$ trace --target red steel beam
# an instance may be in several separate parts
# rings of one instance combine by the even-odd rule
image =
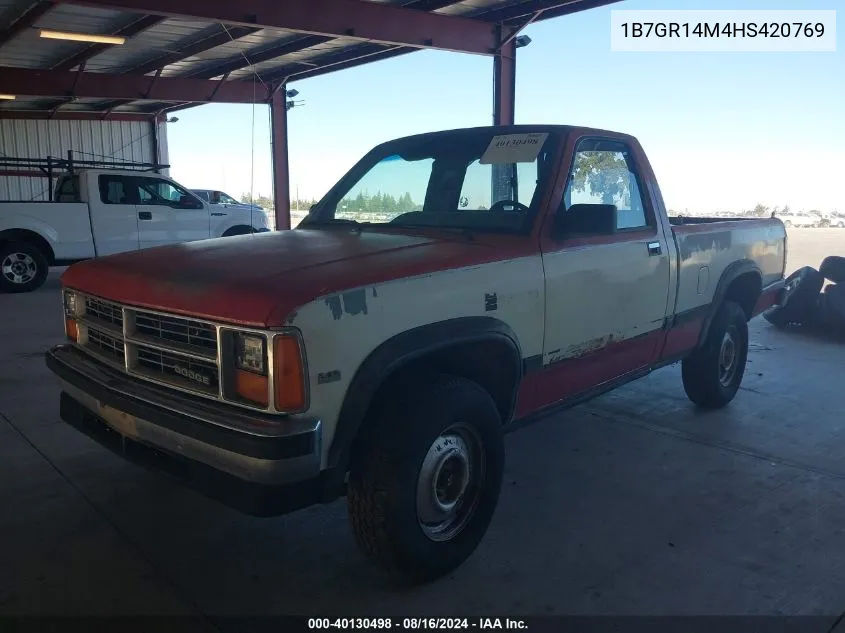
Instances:
[[[143,75],[121,75],[98,73],[59,71],[46,71],[8,67],[0,67],[2,74],[2,88],[4,92],[22,96],[43,97],[69,97],[103,99],[149,100],[154,101],[208,103],[212,102],[239,103],[267,102],[271,96],[269,90],[262,84],[244,80],[223,82],[202,79],[161,77],[151,87],[151,78]]]
[[[55,2],[49,1],[41,1],[33,4],[21,14],[10,22],[4,25],[0,25],[0,47],[28,28],[34,25],[37,20],[53,8]]]
[[[234,3],[223,0],[57,0],[96,7],[125,10],[140,13],[209,21],[236,25],[283,29],[318,35],[353,38],[395,45],[489,55],[494,54],[500,42],[494,24],[461,17],[439,14],[421,10],[361,0],[240,0]]]
[[[51,117],[51,111],[47,110],[37,110],[33,111],[21,110],[4,110],[0,109],[0,120],[6,119],[25,120],[42,120],[46,119],[61,120],[103,120],[103,112],[87,111],[58,111]],[[156,117],[155,113],[114,112],[107,117],[107,120],[122,121],[149,121]]]
[[[270,103],[272,147],[271,152],[271,162],[273,170],[275,221],[277,230],[291,229],[290,202],[289,169],[287,123],[286,90],[283,84],[279,89],[274,92]]]
[[[76,67],[115,45],[98,43],[89,45],[77,53],[63,60],[52,67],[52,70],[70,70]],[[162,22],[165,18],[161,16],[144,16],[128,25],[111,34],[114,35],[129,38]]]

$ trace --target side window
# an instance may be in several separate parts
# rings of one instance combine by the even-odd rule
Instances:
[[[577,146],[570,176],[564,195],[562,212],[568,211],[574,204],[613,205],[617,206],[617,230],[640,228],[648,226],[645,208],[634,161],[629,148],[623,143],[592,140],[585,140]]]
[[[98,183],[100,191],[100,199],[105,204],[137,204],[137,185],[134,184],[131,179],[124,176],[101,175],[98,179]]]
[[[186,209],[194,209],[202,207],[194,196],[189,193],[184,189],[170,182],[152,178],[136,178],[138,185],[141,204],[173,207],[178,205]]]
[[[194,191],[193,193],[205,201],[209,201],[209,195],[207,191]]]

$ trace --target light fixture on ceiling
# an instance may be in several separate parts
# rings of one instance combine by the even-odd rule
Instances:
[[[90,34],[83,33],[46,30],[41,29],[40,34],[40,38],[75,41],[96,43],[122,45],[126,42],[126,37],[117,36]]]
[[[16,96],[15,95],[7,94],[0,94],[0,100],[15,100]]]

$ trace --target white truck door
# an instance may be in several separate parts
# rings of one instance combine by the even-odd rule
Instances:
[[[92,174],[92,179],[88,181],[87,199],[91,221],[91,227],[97,256],[102,256],[135,250],[139,249],[139,233],[137,209],[137,189],[131,178],[123,175],[99,174]]]
[[[134,176],[138,186],[140,201],[138,208],[140,240],[141,249],[151,247],[207,239],[210,235],[210,224],[209,211],[200,199],[180,186],[163,178],[151,176]]]
[[[617,140],[581,139],[575,147],[562,200],[556,214],[578,213],[586,222],[549,223],[559,226],[578,227],[561,232],[551,225],[542,238],[546,291],[544,364],[550,371],[543,372],[548,378],[547,392],[552,401],[577,394],[654,362],[662,341],[670,279],[670,259],[664,235],[659,228],[652,202],[645,192],[631,149]],[[616,205],[616,226],[611,228],[612,214],[605,213],[606,225],[591,221],[591,214],[609,210],[608,205]]]

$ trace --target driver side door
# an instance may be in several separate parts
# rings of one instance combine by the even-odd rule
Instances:
[[[210,238],[210,220],[208,208],[201,200],[186,190],[165,179],[148,176],[137,176],[136,180],[139,193],[138,218],[140,249]]]

